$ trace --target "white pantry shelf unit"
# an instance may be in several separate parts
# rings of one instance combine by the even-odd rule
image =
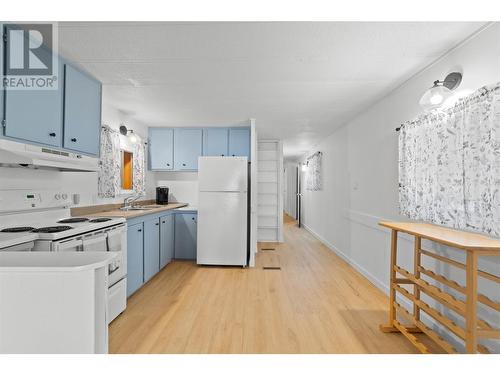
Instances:
[[[282,143],[277,140],[260,140],[258,143],[258,232],[258,241],[273,242],[282,242],[283,211],[282,204],[282,180],[283,158]]]

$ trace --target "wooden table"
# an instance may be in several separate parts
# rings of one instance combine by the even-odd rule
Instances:
[[[419,340],[413,333],[424,333],[447,353],[457,353],[456,348],[421,321],[419,313],[424,312],[440,325],[464,341],[466,353],[489,353],[488,348],[477,343],[479,338],[500,339],[500,329],[494,328],[487,322],[477,317],[477,305],[480,303],[500,312],[500,302],[494,301],[482,294],[478,293],[477,281],[479,276],[500,284],[500,277],[478,269],[478,256],[500,256],[500,240],[478,234],[455,230],[431,224],[403,222],[380,222],[380,225],[391,229],[390,299],[389,322],[379,327],[384,332],[400,332],[423,353],[430,353],[430,349]],[[414,236],[414,262],[413,273],[397,266],[397,250],[398,231]],[[423,267],[421,262],[423,255],[466,271],[466,282],[465,286]],[[466,262],[462,263],[422,248],[422,238],[466,252]],[[461,315],[465,322],[463,327],[420,299],[422,293],[446,307]],[[396,301],[397,293],[410,301],[414,310],[410,313]],[[458,299],[442,290],[438,285],[444,285],[464,295],[465,299]],[[411,325],[404,325],[398,318],[402,317]],[[401,285],[411,285],[412,289],[406,289]],[[422,276],[437,283],[428,283]]]

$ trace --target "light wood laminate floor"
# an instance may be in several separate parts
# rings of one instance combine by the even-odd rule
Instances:
[[[386,322],[388,298],[367,280],[305,230],[298,228],[292,219],[287,217],[284,226],[285,244],[259,244],[260,248],[276,248],[272,250],[258,251],[256,268],[248,269],[221,267],[198,267],[194,263],[178,261],[171,263],[128,300],[127,310],[110,325],[110,353],[415,353],[415,348],[400,335],[379,333],[378,324]],[[281,270],[264,270],[262,266],[281,267]]]

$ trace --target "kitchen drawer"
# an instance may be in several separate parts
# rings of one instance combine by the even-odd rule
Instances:
[[[108,293],[108,318],[107,320],[108,324],[116,318],[122,312],[126,309],[127,286],[126,281],[126,277],[109,288]]]

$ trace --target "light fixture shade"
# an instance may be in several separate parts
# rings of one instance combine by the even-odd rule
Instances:
[[[137,144],[138,139],[136,135],[134,134],[132,130],[130,130],[130,135],[129,133],[128,137],[131,143],[135,144],[136,142]]]
[[[429,89],[424,93],[419,102],[420,106],[425,109],[428,110],[434,109],[439,107],[452,95],[452,91],[440,83],[435,83],[434,86]]]

